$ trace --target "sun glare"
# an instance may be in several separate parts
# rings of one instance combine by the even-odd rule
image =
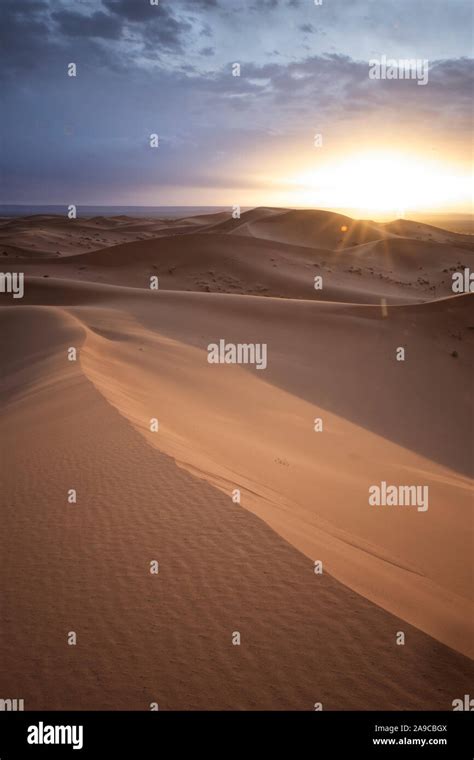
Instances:
[[[297,205],[359,209],[367,213],[388,213],[402,215],[407,211],[444,208],[469,202],[470,183],[468,178],[461,175],[458,170],[443,164],[413,156],[386,152],[374,152],[349,157],[339,163],[325,164],[319,168],[304,172],[291,179],[290,184],[294,189],[292,194],[297,200]]]

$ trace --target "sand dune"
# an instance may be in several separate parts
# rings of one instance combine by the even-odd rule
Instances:
[[[24,694],[27,709],[146,709],[153,700],[163,709],[313,709],[314,701],[321,701],[325,709],[449,707],[453,696],[468,690],[470,670],[467,660],[333,580],[329,574],[314,576],[312,564],[259,520],[204,482],[185,472],[144,440],[86,379],[81,364],[65,363],[65,349],[91,337],[77,319],[56,306],[2,309],[2,352],[9,348],[15,385],[23,391],[9,400],[1,431],[16,443],[3,453],[5,468],[25,475],[8,487],[1,556],[11,580],[1,608],[4,616],[0,648],[10,667],[1,677],[3,691]],[[73,483],[78,492],[78,504],[66,504],[64,495]],[[158,577],[150,577],[147,563],[155,557],[161,563]],[[406,647],[396,647],[394,637],[398,630],[406,631]],[[78,635],[77,647],[66,646],[66,634],[73,629]],[[238,630],[243,638],[240,648],[231,646],[231,632]],[[27,346],[35,359],[21,368]],[[29,574],[24,574],[24,551],[28,551]],[[89,345],[90,362],[98,345]]]
[[[317,246],[337,250],[375,240],[389,237],[393,234],[385,231],[373,222],[357,221],[346,216],[325,211],[291,210],[274,210],[262,209],[263,213],[247,212],[241,215],[240,220],[233,220],[214,226],[214,232],[223,226],[225,230],[231,233],[242,235],[249,235],[278,242],[309,247]]]
[[[246,486],[252,507],[310,557],[329,548],[328,530],[370,546],[377,559],[385,557],[395,583],[394,565],[418,569],[410,579],[409,612],[393,597],[387,608],[409,619],[415,613],[414,623],[464,652],[470,643],[471,622],[462,623],[465,597],[469,595],[469,567],[461,562],[450,590],[459,594],[455,639],[443,632],[446,602],[442,592],[457,561],[453,556],[445,569],[446,551],[440,554],[446,523],[455,508],[460,510],[457,545],[467,551],[471,538],[461,517],[473,499],[468,478],[472,464],[471,419],[466,413],[470,390],[473,334],[469,328],[473,296],[455,297],[424,306],[392,307],[386,318],[378,307],[317,304],[240,296],[158,293],[137,294],[136,290],[39,281],[28,287],[32,303],[78,306],[81,322],[91,330],[81,360],[84,370],[111,402],[142,431],[161,397],[166,399],[162,435],[148,435],[150,441],[207,478],[232,490],[232,473],[240,473],[236,487]],[[369,484],[383,480],[403,483],[408,476],[427,483],[438,503],[425,515],[386,511],[375,520],[366,500]],[[243,334],[250,342],[267,342],[270,361],[265,374],[236,367],[217,368],[207,363],[206,346],[222,337],[236,343]],[[331,572],[384,606],[389,584],[379,569],[368,572],[363,564],[359,579],[345,553],[339,570],[330,565]],[[415,585],[436,580],[429,597],[413,604]],[[402,370],[395,361],[395,348],[404,344],[411,360]],[[330,430],[319,436],[313,432],[314,417],[327,418]],[[334,465],[344,441],[344,474],[335,479]],[[316,528],[320,518],[329,525],[321,539]],[[203,409],[209,410],[205,425],[195,425]],[[447,504],[447,492],[455,493],[456,507]],[[403,531],[410,518],[410,539]],[[448,450],[443,443],[446,434],[452,442]],[[373,576],[379,577],[380,585],[373,590]],[[450,398],[450,405],[439,405],[442,398]],[[85,310],[85,303],[93,309],[90,317]],[[426,408],[437,410],[427,417]],[[426,406],[418,403],[423,393]]]
[[[457,246],[462,246],[467,245],[472,252],[473,246],[473,239],[472,235],[459,233],[438,228],[432,225],[404,219],[380,225],[385,230],[397,236],[425,240],[442,243],[446,243]]]
[[[155,237],[172,232],[186,232],[191,226],[184,220],[178,224],[176,220],[134,219],[125,216],[70,219],[51,215],[37,215],[32,217],[23,217],[0,220],[0,256],[27,259],[34,257],[46,258],[51,257],[57,258],[87,251],[99,250],[104,247],[130,241]]]
[[[158,276],[160,289],[247,294],[310,300],[379,304],[382,300],[396,304],[419,302],[450,295],[453,272],[468,266],[474,269],[474,251],[466,249],[465,236],[438,230],[437,238],[447,237],[454,242],[450,246],[432,239],[431,227],[408,222],[401,230],[405,236],[411,223],[418,232],[418,239],[397,236],[372,223],[360,223],[330,212],[287,211],[279,209],[256,209],[243,213],[240,220],[222,219],[223,213],[186,220],[131,220],[127,217],[70,221],[54,218],[36,217],[31,220],[11,220],[3,231],[4,241],[18,238],[23,248],[3,244],[3,271],[23,271],[29,275],[109,283],[148,289],[151,276]],[[41,240],[41,248],[26,249],[27,241]],[[117,244],[124,236],[127,242]]]
[[[332,251],[315,250],[248,238],[235,238],[220,234],[211,235],[193,234],[187,236],[185,246],[181,236],[163,238],[124,244],[96,251],[48,261],[9,259],[3,263],[3,271],[16,271],[20,269],[28,275],[114,284],[139,288],[150,288],[150,277],[159,277],[159,289],[170,290],[235,293],[279,297],[369,303],[380,303],[382,295],[388,302],[399,303],[423,299],[425,286],[422,282],[412,285],[396,280],[386,267],[379,272],[365,267],[363,278],[360,267],[333,261]],[[322,289],[315,289],[315,277],[321,277]]]
[[[11,581],[4,603],[0,651],[15,667],[1,677],[3,691],[25,694],[28,708],[146,709],[151,700],[168,709],[309,709],[320,700],[326,709],[449,709],[454,698],[468,692],[473,673],[472,561],[472,393],[473,295],[452,296],[450,270],[470,263],[470,252],[453,241],[408,238],[409,229],[351,222],[341,250],[337,230],[344,216],[258,208],[235,220],[176,221],[177,235],[125,243],[61,258],[23,260],[27,277],[23,301],[0,295],[1,349],[5,362],[2,440],[14,441],[3,451],[5,528],[1,555]],[[208,364],[207,346],[220,340],[268,344],[268,366],[262,373],[252,366]],[[427,485],[430,508],[375,507],[368,504],[368,488],[380,482]],[[305,290],[319,271],[329,278],[319,298]],[[152,293],[143,280],[156,271],[161,290]],[[66,646],[67,631],[78,629],[79,647]],[[78,505],[69,505],[65,497],[68,488],[78,488]],[[152,579],[147,564],[157,558],[161,574]],[[78,348],[78,362],[67,362],[66,349]],[[242,632],[242,646],[231,646],[232,631]],[[406,632],[406,646],[395,645],[397,631]],[[323,576],[313,574],[313,561],[323,561]],[[395,361],[398,346],[406,349],[406,362]],[[159,419],[159,432],[150,432],[151,418]],[[241,505],[231,500],[235,488],[241,490]],[[323,432],[314,432],[315,418],[323,420]],[[29,574],[21,570],[28,555]]]

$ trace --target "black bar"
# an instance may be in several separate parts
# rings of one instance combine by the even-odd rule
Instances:
[[[175,712],[0,712],[0,760],[20,760],[25,757],[78,758],[155,758],[190,752],[207,755],[216,752],[221,758],[240,750],[245,758],[259,748],[269,758],[274,751],[280,756],[318,758],[342,757],[448,758],[452,760],[473,760],[473,716],[470,712]],[[71,728],[63,737],[76,744],[77,750],[73,749],[73,744],[30,744],[27,739],[61,739],[63,735],[54,729],[60,726]],[[72,726],[82,726],[82,738],[78,728],[72,733]]]

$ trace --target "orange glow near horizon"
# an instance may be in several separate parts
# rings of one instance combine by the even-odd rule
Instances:
[[[286,186],[278,194],[284,205],[326,208],[349,208],[357,210],[364,215],[390,215],[399,217],[414,212],[472,211],[471,186],[471,177],[456,165],[408,154],[386,151],[371,151],[360,154],[352,154],[341,160],[326,161],[313,169],[296,173],[281,183]]]
[[[472,168],[470,158],[459,146],[455,153],[440,150],[441,158],[425,152],[417,146],[408,151],[399,146],[393,149],[364,149],[355,152],[352,140],[334,149],[317,150],[301,160],[301,152],[296,148],[276,158],[273,153],[249,156],[250,164],[258,170],[247,172],[243,166],[228,164],[228,176],[236,182],[216,189],[213,185],[182,188],[173,186],[161,188],[160,197],[141,197],[137,202],[146,205],[195,205],[197,197],[201,206],[232,207],[237,204],[242,208],[260,207],[323,209],[338,212],[355,218],[385,221],[419,215],[456,214],[473,215],[472,180]]]

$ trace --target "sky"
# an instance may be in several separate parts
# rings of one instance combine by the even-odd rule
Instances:
[[[468,0],[324,0],[317,6],[313,0],[158,0],[91,0],[2,0],[0,6],[0,73],[1,101],[0,202],[5,204],[287,206],[357,208],[367,213],[417,210],[466,212],[470,210],[469,178],[472,171],[472,3]],[[428,61],[428,81],[424,86],[414,79],[373,79],[369,77],[370,60],[388,58]],[[70,62],[76,65],[76,76],[67,76]],[[158,147],[152,147],[150,135],[158,135]]]

